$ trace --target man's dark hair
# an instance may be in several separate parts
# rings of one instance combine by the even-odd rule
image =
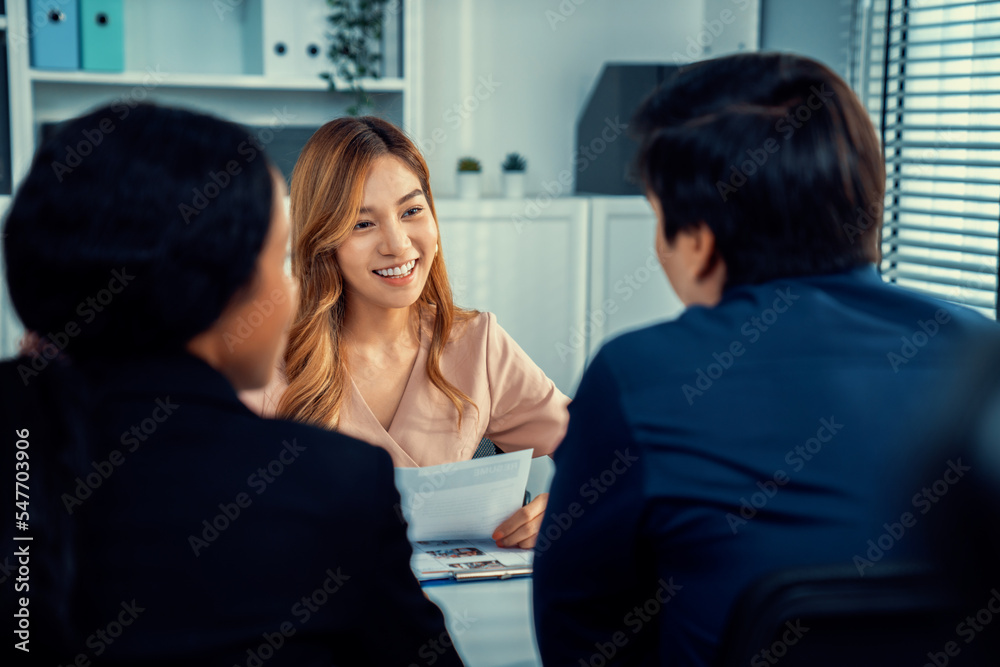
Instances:
[[[12,301],[26,328],[45,338],[65,336],[66,326],[73,327],[65,353],[75,358],[137,356],[180,350],[190,338],[208,328],[240,289],[251,279],[270,224],[274,184],[267,159],[246,131],[233,123],[190,111],[143,104],[133,108],[121,104],[104,107],[65,123],[39,151],[11,206],[4,231],[6,271]]]
[[[789,276],[835,272],[878,260],[885,172],[880,143],[866,111],[846,83],[827,67],[807,58],[784,54],[741,54],[698,63],[682,69],[643,102],[631,123],[640,143],[636,167],[646,189],[662,206],[665,237],[672,242],[678,232],[705,223],[715,235],[717,250],[727,268],[727,285],[752,284]]]

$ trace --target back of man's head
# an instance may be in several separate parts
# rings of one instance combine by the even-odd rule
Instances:
[[[641,105],[632,122],[641,144],[636,165],[648,194],[657,198],[662,208],[665,238],[672,243],[678,232],[705,223],[714,234],[717,251],[726,266],[726,285],[752,284],[789,276],[836,272],[877,261],[886,175],[879,140],[865,109],[846,83],[827,67],[807,58],[784,54],[741,54],[698,63],[680,70]]]

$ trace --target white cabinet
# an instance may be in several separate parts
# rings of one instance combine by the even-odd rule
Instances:
[[[606,340],[625,331],[675,317],[684,309],[663,274],[654,251],[655,216],[643,197],[553,198],[542,208],[533,200],[438,200],[436,204],[444,252],[456,304],[495,313],[504,328],[566,394],[574,394],[586,363]]]
[[[666,279],[655,252],[655,215],[644,197],[601,197],[592,199],[592,225],[590,249],[590,288],[587,317],[582,325],[588,341],[588,360],[594,356],[604,342],[623,332],[676,317],[684,308]]]
[[[441,232],[441,241],[456,304],[495,313],[500,324],[563,391],[569,394],[575,390],[584,365],[586,350],[584,344],[574,345],[571,337],[586,311],[588,199],[564,198],[553,200],[534,217],[524,214],[533,201],[490,199],[469,201],[455,200],[436,200],[436,208]]]

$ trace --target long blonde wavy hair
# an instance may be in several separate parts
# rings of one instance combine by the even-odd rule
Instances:
[[[381,157],[392,155],[402,160],[417,177],[437,226],[428,168],[418,149],[400,129],[377,117],[343,117],[324,124],[306,143],[294,168],[290,189],[292,234],[292,272],[299,284],[299,303],[283,361],[288,386],[277,407],[277,416],[331,428],[337,427],[349,382],[343,334],[346,306],[343,277],[334,253],[349,237],[363,203],[364,186],[373,164]],[[447,380],[440,371],[440,356],[452,333],[453,325],[477,315],[475,311],[455,307],[441,251],[434,256],[424,289],[415,304],[417,319],[430,308],[434,317],[426,369],[430,381],[455,404],[460,428],[464,402],[474,406],[470,398]]]

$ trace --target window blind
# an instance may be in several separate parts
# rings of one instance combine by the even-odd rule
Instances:
[[[853,13],[852,50],[849,72],[852,83],[882,134],[887,173],[881,269],[885,279],[960,304],[967,305],[995,318],[997,313],[998,237],[1000,230],[1000,0],[858,0]]]

